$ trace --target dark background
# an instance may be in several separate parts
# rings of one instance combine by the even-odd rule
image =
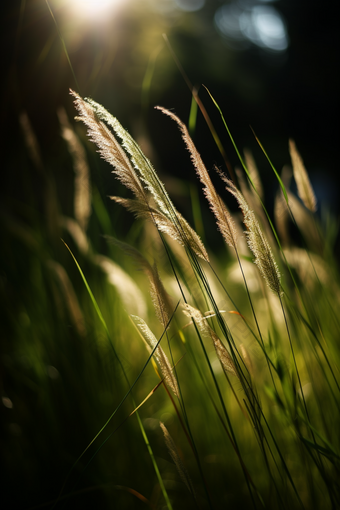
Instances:
[[[289,160],[287,137],[294,138],[313,182],[319,202],[338,212],[337,190],[338,130],[338,25],[334,2],[307,2],[296,0],[250,3],[274,7],[285,18],[289,41],[288,49],[283,52],[269,52],[251,43],[245,50],[232,48],[214,27],[214,15],[223,2],[216,0],[207,0],[201,10],[187,13],[179,8],[164,14],[154,11],[154,1],[125,2],[104,21],[88,20],[79,12],[70,12],[70,2],[56,1],[51,3],[59,29],[63,35],[79,86],[75,82],[54,22],[45,1],[40,0],[3,2],[1,9],[4,77],[2,81],[2,155],[4,164],[2,194],[19,196],[21,176],[18,149],[21,138],[18,122],[19,112],[26,110],[38,138],[46,164],[65,188],[68,173],[63,170],[65,159],[56,112],[58,107],[65,106],[71,118],[74,113],[67,88],[78,89],[83,96],[91,96],[110,110],[136,138],[151,140],[158,171],[163,175],[191,178],[191,169],[174,125],[152,108],[157,104],[173,109],[183,120],[187,122],[191,102],[190,93],[160,34],[165,32],[192,83],[199,86],[204,82],[218,102],[239,147],[249,146],[253,151],[266,186],[271,192],[276,185],[271,171],[255,141],[249,126],[253,127],[279,171]],[[222,159],[199,112],[195,140],[209,169],[216,163],[222,166]],[[199,94],[213,120],[231,163],[238,163],[217,112],[202,87]],[[158,45],[161,49],[157,58],[151,86],[144,98],[144,110],[141,104],[143,80],[150,56]]]

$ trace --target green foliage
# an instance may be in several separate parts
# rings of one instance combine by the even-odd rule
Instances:
[[[104,159],[114,166],[115,175],[135,197],[114,199],[138,215],[134,247],[112,239],[112,228],[98,191],[92,193],[92,218],[81,216],[89,207],[80,207],[82,185],[90,189],[86,157],[74,129],[68,125],[63,135],[76,166],[75,194],[78,205],[71,220],[45,205],[44,214],[2,216],[2,259],[1,292],[3,316],[2,367],[2,435],[4,499],[23,507],[60,508],[201,508],[333,509],[339,505],[340,427],[338,315],[340,296],[338,272],[330,243],[334,236],[323,235],[317,216],[307,212],[301,203],[293,208],[291,194],[280,178],[284,208],[275,225],[267,220],[247,168],[250,185],[240,191],[228,181],[228,188],[241,205],[251,253],[239,234],[238,218],[233,219],[217,194],[186,129],[178,122],[218,226],[225,239],[233,239],[218,259],[177,211],[153,167],[134,140],[102,106],[74,95],[80,118],[85,122]],[[291,220],[302,230],[300,246],[280,241],[279,235]],[[53,186],[46,185],[46,204],[58,203]],[[277,285],[266,286],[267,263],[277,276]],[[316,234],[305,249],[304,235],[314,229]],[[264,270],[257,260],[263,251],[265,245]]]

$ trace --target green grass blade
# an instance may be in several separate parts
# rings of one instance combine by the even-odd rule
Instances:
[[[131,391],[131,386],[128,380],[125,370],[114,348],[108,328],[99,307],[88,283],[75,257],[67,244],[63,240],[63,242],[70,253],[74,261],[81,276],[96,312],[106,332],[111,345],[122,369],[126,381],[129,387],[129,390],[127,394],[124,398],[124,400]],[[138,412],[136,412],[137,418],[143,438],[148,450],[159,483],[168,509],[172,510],[172,506],[159,471],[159,469],[143,425],[140,419]],[[81,455],[81,457],[107,425],[111,419],[113,415],[111,416],[95,437]],[[133,397],[132,398],[134,407],[136,407]],[[156,350],[159,341],[155,347]],[[76,462],[77,463],[79,461],[80,457]]]
[[[280,177],[280,176],[274,166],[268,155],[260,141],[256,135],[252,127],[251,128],[255,138],[264,154],[266,157],[270,165],[273,170],[278,181],[282,190],[283,194],[287,204],[288,206],[288,197],[285,186],[284,185]]]
[[[146,112],[149,105],[149,96],[152,80],[154,73],[157,58],[163,47],[163,45],[160,45],[151,53],[145,73],[142,84],[141,97],[141,106],[144,113]]]
[[[45,0],[49,11],[54,22],[61,42],[63,47],[64,52],[65,54],[72,73],[78,92],[81,90],[78,83],[69,55],[66,45],[65,41],[62,35],[55,17],[51,7],[48,0]]]
[[[192,95],[190,112],[189,115],[188,127],[189,131],[191,137],[193,137],[195,132],[197,119],[197,114],[198,110],[197,103],[195,99],[194,95]]]

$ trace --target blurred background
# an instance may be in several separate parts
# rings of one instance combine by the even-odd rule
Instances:
[[[191,94],[162,37],[165,32],[191,83],[199,88],[199,94],[213,121],[232,165],[238,162],[215,108],[201,85],[207,86],[219,104],[239,147],[250,147],[270,191],[276,182],[250,130],[251,125],[272,159],[278,171],[290,161],[287,146],[289,136],[294,139],[307,167],[320,204],[338,210],[336,169],[339,101],[339,75],[336,71],[339,36],[334,1],[327,1],[322,4],[297,0],[236,0],[224,2],[220,0],[52,0],[48,3],[55,19],[44,0],[14,0],[1,5],[3,61],[4,77],[2,81],[2,113],[6,120],[2,125],[3,158],[9,157],[11,169],[2,173],[2,193],[12,196],[19,191],[16,173],[21,165],[14,162],[19,137],[18,115],[25,110],[37,135],[45,161],[65,190],[68,177],[61,156],[63,145],[56,111],[59,106],[65,107],[71,120],[74,115],[72,103],[67,91],[70,87],[104,105],[144,146],[162,176],[191,178],[193,174],[174,125],[153,108],[158,105],[173,109],[184,122],[188,121],[191,102]],[[224,163],[199,112],[194,138],[208,168]]]
[[[1,449],[5,471],[3,500],[26,509],[55,499],[72,464],[106,420],[125,392],[112,354],[104,347],[103,334],[73,262],[59,238],[63,235],[74,251],[117,338],[120,334],[121,301],[116,291],[106,285],[106,279],[68,232],[62,233],[60,217],[74,217],[74,173],[72,155],[61,133],[61,119],[68,119],[86,148],[93,193],[93,213],[87,231],[94,252],[113,255],[100,234],[112,234],[133,243],[141,234],[131,215],[109,200],[108,195],[127,195],[86,139],[85,127],[76,123],[69,87],[105,106],[140,144],[154,164],[176,206],[196,228],[200,228],[193,204],[205,200],[198,192],[195,174],[175,124],[154,108],[157,104],[173,110],[186,124],[190,121],[191,93],[162,35],[166,35],[179,61],[207,109],[233,168],[239,162],[219,116],[202,84],[208,88],[220,106],[238,147],[252,150],[262,178],[268,207],[271,212],[278,183],[251,130],[252,126],[278,171],[289,162],[288,137],[293,138],[304,160],[318,200],[318,213],[326,229],[328,211],[339,216],[338,184],[339,92],[338,56],[339,34],[336,1],[308,2],[301,0],[14,0],[0,2],[3,77],[1,81],[1,136],[2,172],[0,180],[1,258],[0,276],[1,316]],[[144,470],[144,450],[134,450],[129,432],[96,458],[79,487],[99,486],[113,479],[128,486],[131,461],[140,476],[140,490],[157,500],[152,481]],[[225,170],[224,161],[199,110],[191,128],[192,135],[209,171],[216,165]],[[221,249],[222,241],[204,204],[201,231],[209,247]],[[81,508],[107,508],[98,492],[85,494]],[[114,494],[120,508],[140,508],[138,501]],[[140,367],[130,368],[131,379],[139,373]],[[114,257],[119,264],[125,258],[115,250]],[[158,448],[166,458],[165,446]],[[138,396],[140,402],[145,396],[144,390]]]

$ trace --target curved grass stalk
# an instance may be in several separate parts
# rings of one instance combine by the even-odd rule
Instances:
[[[193,87],[180,62],[171,46],[171,45],[166,34],[163,34],[163,37],[176,64],[186,83],[192,95],[193,100],[194,100],[200,109],[203,116],[207,124],[215,142],[223,158],[229,173],[232,178],[235,179],[234,171],[228,159],[225,151],[223,145],[220,140],[212,122],[203,104],[198,95],[198,93],[195,87]]]
[[[160,426],[163,432],[166,445],[175,465],[180,476],[182,480],[186,485],[194,500],[197,507],[196,494],[191,480],[186,468],[179,454],[178,450],[174,441],[165,425],[160,421]]]
[[[256,504],[250,487],[249,474],[247,471],[241,455],[233,429],[222,395],[220,388],[212,368],[197,325],[193,322],[202,349],[211,375],[220,401],[222,406],[223,412],[226,418],[229,427],[228,436],[230,438],[241,465],[242,470],[244,474],[247,486],[254,508],[256,508]],[[214,300],[208,283],[201,267],[193,251],[189,247],[186,247],[188,257],[196,277],[202,288],[202,292],[210,293],[209,300],[214,305],[215,313],[220,314]],[[176,272],[167,246],[163,238],[161,232],[160,234],[164,245],[168,255],[169,260],[185,304],[187,304],[187,300],[184,293]],[[236,357],[233,353],[233,359]],[[228,343],[231,345],[229,339]]]
[[[221,329],[229,345],[232,359],[249,402],[248,410],[250,410],[254,425],[261,433],[262,427],[259,418],[264,415],[255,393],[243,370],[237,357],[238,353],[230,331],[219,311],[204,271],[198,259],[200,257],[208,261],[207,257],[202,256],[202,251],[198,250],[190,241],[191,232],[186,229],[177,212],[172,205],[163,187],[153,169],[131,137],[124,131],[123,135],[119,134],[123,140],[124,147],[130,155],[137,173],[137,177],[143,188],[151,192],[156,203],[156,208],[151,208],[148,201],[143,203],[141,194],[135,193],[137,200],[130,200],[124,199],[124,205],[126,205],[139,214],[144,215],[150,215],[158,228],[162,233],[161,222],[164,216],[180,234],[190,263],[205,300],[211,303]],[[260,270],[266,278],[268,284],[273,291],[281,297],[282,290],[277,268],[272,261],[270,250],[260,234],[256,224],[253,221],[254,230],[258,233],[251,242],[254,251],[261,241],[264,250],[259,250],[256,254]],[[218,384],[215,377],[197,326],[195,325],[197,334],[225,415],[232,440],[238,454],[240,455],[232,425]],[[105,112],[99,111],[99,105],[89,101],[90,106],[97,108],[96,113],[100,116],[119,133],[119,126],[117,127],[116,120]],[[247,477],[245,476],[251,498],[255,507],[256,505]],[[268,271],[262,261],[262,251],[264,255],[264,261],[272,268]],[[287,474],[298,497],[298,495],[288,469]],[[186,300],[183,291],[181,290],[185,304]],[[280,455],[283,459],[276,443],[275,444]],[[162,231],[166,232],[166,226]],[[248,217],[249,223],[252,218]],[[241,461],[242,470],[244,466]],[[123,199],[119,199],[122,204]],[[263,451],[266,459],[265,451]]]
[[[79,113],[77,120],[83,121],[87,128],[92,141],[98,146],[101,156],[115,168],[114,172],[118,179],[135,194],[136,200],[114,198],[141,217],[149,216],[153,220],[157,227],[172,236],[184,246],[191,246],[198,256],[206,260],[210,259],[199,237],[175,208],[151,163],[134,140],[121,125],[118,120],[99,104],[89,98],[84,100],[71,89],[70,94],[75,98],[75,106]],[[156,208],[152,207],[145,191],[150,192],[156,204]],[[120,146],[110,130],[108,125],[122,141]],[[132,165],[122,148],[126,150],[131,159]]]
[[[297,149],[294,141],[291,138],[289,141],[289,149],[293,166],[293,171],[299,195],[304,204],[310,211],[315,212],[316,210],[316,198],[309,179],[307,172],[305,168],[301,157]]]
[[[194,144],[184,123],[178,117],[168,110],[160,107],[155,107],[175,121],[179,127],[184,141],[186,145],[199,178],[204,187],[204,193],[215,216],[218,228],[227,244],[235,250],[244,281],[248,297],[261,342],[264,349],[264,343],[255,312],[237,249],[237,237],[234,222],[229,212],[220,197],[217,193],[199,153]],[[271,287],[280,287],[280,282],[275,282],[279,277],[276,264],[273,260],[269,246],[265,238],[262,242],[263,237],[256,220],[254,216],[248,213],[248,216],[251,220],[252,226],[256,226],[256,232],[259,232],[259,242],[254,234],[253,246],[255,245],[256,254],[260,252],[257,248],[261,241],[268,253],[265,257],[264,264],[260,263],[259,268],[266,280],[275,280]],[[275,388],[276,389],[275,383],[270,366],[267,359],[268,368]],[[229,189],[237,198],[239,193],[236,188]],[[273,266],[274,271],[264,269],[269,265]],[[246,205],[244,212],[250,211]],[[273,274],[272,278],[267,276],[268,273]],[[232,185],[231,181],[227,181],[230,187]],[[261,256],[256,259],[261,261]],[[242,198],[242,204],[246,204]],[[262,271],[263,265],[265,267]]]
[[[257,401],[256,396],[243,373],[238,361],[235,356],[234,351],[236,347],[224,322],[223,318],[220,314],[210,290],[209,285],[206,289],[219,322],[220,327],[224,333],[225,337],[228,341],[234,361],[238,371],[241,375],[240,380],[244,390],[250,403],[253,397],[258,406],[258,411],[263,418],[274,443],[279,456],[290,483],[302,508],[304,507],[289,470],[280,449],[261,407]],[[207,357],[203,343],[196,325],[196,330],[202,347],[204,352]],[[228,426],[229,424],[228,415],[224,406],[224,402],[222,400],[222,405],[224,413],[226,415]],[[213,378],[218,385],[210,365],[209,360],[208,361]],[[234,441],[235,436],[231,428],[231,436]],[[236,452],[240,451],[239,450],[236,442]],[[218,393],[221,400],[221,396],[219,392]]]
[[[258,198],[265,213],[278,245],[280,251],[287,267],[300,301],[308,318],[309,316],[308,310],[302,298],[301,293],[287,260],[273,224],[261,198],[257,190],[246,166],[233,138],[219,106],[211,94],[208,89],[206,89],[209,95],[220,114],[225,127],[232,142],[239,159]],[[255,137],[262,150],[275,174],[282,190],[283,195],[287,204],[289,210],[289,205],[288,196],[284,185],[269,157],[253,130],[253,132]],[[330,363],[323,349],[322,350],[328,366],[330,367]],[[339,386],[332,369],[331,368],[331,372],[339,390]],[[318,345],[322,344],[318,339]]]
[[[173,206],[164,188],[152,166],[130,135],[125,131],[117,120],[113,117],[100,105],[91,100],[83,101],[76,93],[70,91],[75,98],[76,106],[80,114],[80,118],[88,126],[90,135],[100,148],[102,156],[117,167],[117,153],[119,154],[118,165],[119,170],[124,169],[123,178],[123,183],[133,191],[138,200],[125,202],[130,207],[135,208],[144,215],[150,207],[145,200],[141,185],[137,182],[134,173],[117,146],[113,137],[103,123],[99,124],[95,117],[94,113],[109,125],[123,141],[122,145],[130,155],[135,168],[139,175],[141,181],[151,193],[160,209],[159,213],[167,218],[179,232],[192,264],[200,268],[194,256],[199,256],[206,260],[209,260],[204,248],[198,237],[189,227]],[[222,396],[203,345],[201,341],[210,370],[231,430],[232,426],[224,404]],[[152,210],[151,212],[157,227],[157,210]],[[114,154],[110,149],[112,145],[115,149]],[[109,148],[105,140],[109,138]],[[198,280],[202,285],[202,276]],[[237,439],[234,437],[235,445]],[[207,289],[207,284],[203,284]],[[248,485],[252,499],[252,494]]]
[[[231,140],[239,159],[256,194],[267,217],[269,223],[285,262],[300,300],[308,317],[309,315],[301,295],[300,291],[290,267],[287,261],[279,239],[273,224],[265,207],[260,195],[257,190],[252,178],[238,150],[222,112],[218,104],[213,97],[209,90],[205,87],[209,95],[220,114],[225,127]],[[232,170],[228,161],[225,156],[225,152],[222,145],[208,116],[202,103],[199,99],[192,86],[176,56],[166,36],[164,36],[173,57],[179,69],[203,114],[215,141],[217,146],[225,160],[229,173],[233,174]],[[253,130],[253,132],[255,137],[266,157],[278,180],[285,200],[289,208],[287,193],[284,184],[259,140]],[[330,367],[330,364],[325,354],[324,355],[327,363]],[[332,368],[331,370],[333,377],[335,377]],[[338,389],[339,387],[336,379],[335,379]],[[320,344],[319,339],[317,344]]]
[[[125,380],[129,388],[127,393],[119,405],[106,422],[72,466],[71,470],[68,475],[60,492],[57,500],[53,507],[54,508],[58,502],[68,478],[76,465],[89,448],[106,427],[130,393],[131,395],[134,408],[137,408],[133,397],[131,391],[133,387],[136,383],[158,346],[162,337],[160,339],[154,347],[147,362],[132,386],[129,381],[123,365],[115,349],[107,326],[96,300],[86,279],[75,257],[70,249],[64,241],[63,242],[70,253],[75,263],[84,283],[93,305],[106,333],[109,343],[120,366]],[[146,433],[143,425],[140,419],[138,412],[136,412],[138,422],[144,441],[146,445],[164,498],[168,509],[172,510],[172,506],[163,482],[159,469]]]
[[[54,23],[63,47],[64,52],[66,57],[72,74],[76,85],[78,90],[80,90],[80,89],[76,75],[70,59],[70,58],[66,45],[65,40],[63,37],[58,24],[55,17],[49,2],[50,1],[46,0],[45,1]]]
[[[186,437],[195,457],[208,499],[211,500],[211,496],[207,484],[202,468],[195,442],[191,432],[189,421],[185,409],[184,401],[176,371],[176,365],[173,358],[170,340],[168,334],[168,329],[166,323],[166,318],[168,318],[168,310],[170,310],[170,297],[165,290],[156,269],[151,267],[144,257],[134,248],[113,238],[106,238],[111,242],[120,247],[128,254],[134,258],[139,268],[142,268],[148,277],[150,282],[152,299],[157,317],[163,325],[167,339],[170,354],[173,367],[169,377],[169,370],[167,366],[167,361],[163,362],[165,354],[159,354],[161,369],[173,392],[178,398],[186,422],[185,426],[176,404],[163,378],[163,385],[172,403]],[[137,322],[142,326],[142,334],[143,340],[147,342],[149,350],[155,342],[155,340],[152,333],[145,328],[142,321],[138,318]],[[157,366],[153,365],[157,373],[158,373]],[[154,354],[162,348],[158,347]],[[166,366],[162,370],[162,364]],[[171,374],[173,369],[175,375]],[[165,242],[161,234],[160,234],[164,243]]]
[[[320,453],[318,449],[313,429],[308,427],[310,433],[312,437],[313,441],[314,448],[316,449],[319,462],[315,459],[309,441],[302,441],[313,461],[317,467],[324,482],[328,491],[329,496],[333,506],[334,504],[334,497],[333,490],[327,478],[327,476]],[[307,419],[306,423],[309,424],[311,420],[309,414],[306,402],[298,368],[297,365],[293,346],[286,315],[282,301],[281,297],[279,296],[282,311],[289,340],[290,347],[293,359],[294,365],[298,380],[301,395]],[[301,435],[297,427],[298,435],[301,436]]]

